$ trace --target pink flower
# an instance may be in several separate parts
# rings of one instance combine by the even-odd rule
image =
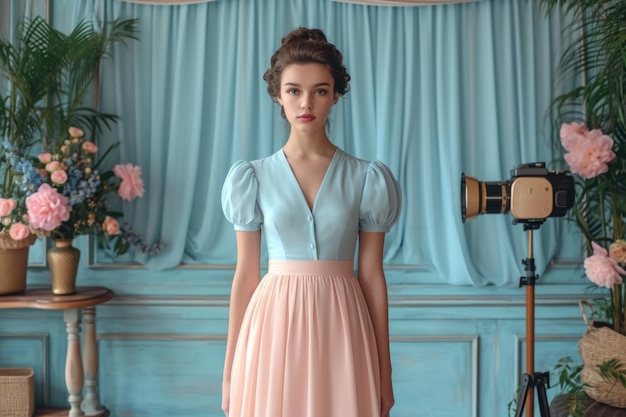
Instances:
[[[103,223],[102,227],[104,232],[108,235],[114,235],[118,233],[119,231],[119,224],[117,220],[109,216],[106,216]]]
[[[144,184],[141,178],[141,168],[137,166],[133,166],[132,164],[117,164],[113,170],[114,174],[121,179],[120,188],[119,186],[118,194],[121,198],[129,201],[137,197],[142,197],[144,193]]]
[[[84,132],[80,129],[76,127],[70,127],[68,130],[70,137],[75,138],[81,137],[84,136]]]
[[[560,131],[561,144],[566,150],[571,151],[572,147],[576,146],[582,139],[583,141],[588,129],[584,123],[578,123],[574,122],[566,125],[566,123],[562,124]]]
[[[626,275],[626,271],[613,259],[608,256],[607,250],[593,241],[592,244],[594,254],[585,259],[584,264],[587,277],[595,284],[602,287],[611,288],[616,284],[622,284],[622,279],[621,275]]]
[[[46,164],[52,161],[50,153],[42,153],[38,155],[38,157],[39,161],[45,164]]]
[[[603,135],[601,131],[597,129],[587,131],[584,125],[574,123],[571,125],[564,124],[561,129],[561,142],[564,148],[570,152],[563,155],[572,172],[579,175],[585,179],[593,178],[608,171],[608,167],[607,163],[613,161],[616,156],[612,149],[614,142],[609,136]]]
[[[92,154],[96,154],[98,150],[98,148],[96,144],[90,141],[86,141],[82,143],[82,149],[86,152]]]
[[[58,161],[52,161],[48,163],[47,162],[45,169],[49,172],[53,172],[57,170],[62,169],[62,166],[60,162]]]
[[[24,239],[29,236],[30,232],[28,227],[22,223],[14,223],[11,227],[9,231],[9,234],[12,239],[18,241]]]
[[[67,173],[63,170],[56,170],[58,171],[54,171],[51,175],[50,178],[53,183],[58,184],[60,185],[65,183],[66,182],[68,178]]]
[[[46,231],[51,231],[57,228],[63,222],[69,220],[71,209],[68,198],[57,192],[54,188],[45,183],[40,186],[38,191],[32,194],[26,198],[26,203],[30,226],[36,229],[42,229]]]
[[[0,198],[0,217],[4,217],[7,216],[17,207],[17,203],[15,199],[11,198]]]

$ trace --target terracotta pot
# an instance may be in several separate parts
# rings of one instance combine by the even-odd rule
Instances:
[[[3,265],[0,269],[0,295],[12,294],[24,291],[26,287],[29,247],[35,242],[37,235],[30,235],[25,239],[17,241],[13,240],[7,233],[2,232],[0,235],[0,265]]]
[[[80,251],[76,248],[72,246],[73,239],[58,239],[53,239],[54,246],[48,250],[47,257],[51,278],[51,288],[54,295],[67,295],[76,293],[76,280]]]

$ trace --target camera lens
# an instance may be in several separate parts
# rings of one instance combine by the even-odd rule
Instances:
[[[461,214],[463,223],[481,214],[498,213],[506,213],[508,210],[508,201],[509,203],[508,192],[509,186],[507,182],[482,182],[473,177],[467,176],[463,173],[461,179]]]

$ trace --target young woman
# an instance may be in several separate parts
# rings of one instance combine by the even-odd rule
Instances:
[[[269,94],[282,108],[281,112],[290,124],[290,135],[284,146],[270,157],[252,161],[238,161],[230,168],[222,192],[223,211],[236,230],[237,262],[231,292],[228,337],[223,380],[223,411],[229,417],[387,417],[394,402],[389,348],[387,292],[382,260],[385,234],[398,218],[401,204],[401,191],[390,170],[379,161],[369,162],[348,155],[329,141],[325,127],[331,109],[348,90],[350,78],[342,62],[342,55],[321,30],[300,28],[286,35],[271,59],[271,66],[264,75]],[[260,280],[261,231],[265,237],[269,258],[268,273]],[[357,274],[353,273],[357,242],[358,246]]]

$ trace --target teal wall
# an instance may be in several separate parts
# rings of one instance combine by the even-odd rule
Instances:
[[[99,377],[101,400],[113,416],[140,417],[182,416],[187,417],[220,416],[221,377],[227,325],[229,284],[233,271],[230,267],[197,266],[157,272],[128,265],[114,268],[90,265],[88,241],[79,239],[75,245],[82,250],[78,286],[102,285],[110,288],[117,294],[113,300],[97,308],[97,322],[100,371]],[[509,402],[514,398],[521,375],[525,372],[526,328],[526,287],[467,287],[446,285],[429,271],[395,266],[387,268],[390,302],[390,326],[396,403],[391,416],[468,417],[500,417],[508,415]],[[0,310],[0,367],[33,367],[36,374],[36,401],[39,406],[67,407],[64,373],[66,339],[62,311]],[[585,328],[577,303],[580,298],[589,296],[579,267],[568,262],[556,262],[539,280],[535,288],[536,320],[535,371],[551,371],[558,358],[569,355],[578,358],[576,345]],[[42,264],[29,269],[28,285],[50,285],[44,259]],[[43,241],[32,248],[33,263],[44,254]],[[557,387],[547,390],[550,398],[557,394]],[[520,275],[525,274],[520,261]]]
[[[97,259],[87,240],[82,238],[75,242],[82,253],[78,277],[78,286],[106,286],[117,294],[113,300],[97,308],[98,345],[100,353],[99,379],[101,400],[114,417],[191,417],[220,416],[221,376],[227,329],[228,297],[233,270],[230,265],[196,265],[161,271],[148,270],[139,266]],[[455,281],[427,269],[391,264],[386,270],[389,292],[391,344],[396,403],[391,416],[466,417],[505,417],[525,369],[526,333],[526,288],[515,285],[470,287],[444,284]],[[21,309],[0,310],[0,367],[33,367],[36,374],[36,402],[39,407],[67,407],[67,396],[64,380],[64,365],[67,344],[62,312]],[[559,358],[566,356],[578,357],[576,344],[585,329],[577,303],[582,298],[588,297],[587,284],[577,263],[563,258],[551,265],[536,285],[536,317],[535,370],[551,370]],[[40,241],[31,249],[28,285],[50,285],[45,258],[46,242]],[[489,220],[482,231],[485,241],[494,237]],[[558,393],[555,387],[548,390],[550,399]],[[507,282],[499,276],[489,282]],[[449,262],[459,262],[451,252]],[[519,275],[525,274],[520,261]],[[510,270],[510,265],[503,265],[502,270]],[[520,260],[527,254],[519,253]]]

